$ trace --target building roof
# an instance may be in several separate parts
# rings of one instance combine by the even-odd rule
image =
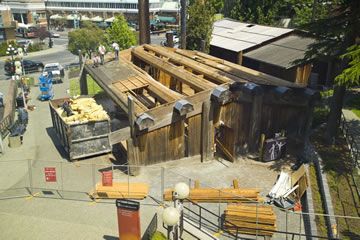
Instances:
[[[214,26],[212,36],[211,45],[233,51],[238,52],[242,51],[260,44],[278,37],[291,32],[294,31],[293,29],[279,28],[259,25],[240,22],[230,19],[221,19],[223,20],[216,21],[213,26]]]
[[[298,35],[290,35],[254,50],[244,54],[244,56],[259,61],[282,67],[287,69],[292,67],[296,65],[293,61],[303,59],[306,51],[311,44],[315,42],[315,39],[307,37],[303,37]]]
[[[175,1],[173,2],[164,2],[162,6],[161,10],[173,10],[178,11],[179,9],[179,3]]]

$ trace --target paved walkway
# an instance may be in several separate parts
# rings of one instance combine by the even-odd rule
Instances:
[[[358,161],[360,161],[359,156],[360,158],[360,118],[356,115],[350,110],[346,109],[343,109],[342,111],[344,115],[346,123],[347,123],[349,133],[352,137],[355,143],[353,147],[352,145],[353,151],[358,153]]]
[[[65,45],[56,45],[52,48],[50,48],[43,50],[35,52],[28,53],[24,58],[26,59],[30,57],[32,57],[44,55],[54,53],[65,50],[67,46]],[[4,57],[0,57],[0,61],[4,61],[9,58],[11,57],[7,56],[2,56]]]

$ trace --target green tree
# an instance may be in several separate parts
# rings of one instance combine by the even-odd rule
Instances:
[[[106,38],[108,45],[110,45],[114,42],[118,43],[120,48],[120,50],[126,49],[132,46],[136,45],[136,37],[134,33],[129,27],[125,18],[123,15],[118,15],[115,19],[111,26],[106,31]]]
[[[349,61],[348,66],[347,68],[343,70],[341,74],[337,76],[335,80],[337,85],[342,85],[348,87],[350,87],[360,85],[360,45],[355,44],[347,49],[347,53],[343,54],[340,59],[346,59]]]
[[[91,53],[96,51],[99,44],[104,42],[104,32],[93,24],[89,23],[86,23],[84,27],[80,29],[72,30],[74,31],[69,32],[68,37],[68,50],[72,53],[76,55],[78,55],[80,49],[84,54],[85,52],[90,59],[91,57]]]
[[[196,50],[200,50],[201,46],[201,41],[204,40],[205,42],[205,51],[209,50],[212,31],[214,19],[215,10],[211,4],[211,1],[198,0],[194,0],[192,4],[189,5],[188,13],[189,17],[187,21],[187,49]]]
[[[329,143],[333,143],[337,134],[341,118],[341,114],[346,88],[351,86],[359,82],[355,74],[359,72],[357,62],[358,47],[351,47],[349,53],[345,54],[350,47],[355,44],[359,37],[360,21],[360,1],[356,0],[339,0],[331,2],[330,11],[325,18],[315,20],[309,24],[304,26],[307,29],[317,38],[317,42],[311,45],[309,49],[306,53],[306,59],[312,59],[315,57],[328,57],[336,58],[335,67],[337,77],[335,81],[334,89],[334,93],[330,107],[330,113],[328,119],[325,135],[325,140]]]

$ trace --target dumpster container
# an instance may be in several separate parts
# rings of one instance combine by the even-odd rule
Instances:
[[[53,125],[62,145],[67,153],[70,160],[82,158],[111,152],[111,146],[109,141],[110,125],[110,119],[104,120],[90,121],[83,123],[74,123],[70,124],[66,123],[56,110],[60,107],[66,102],[70,100],[69,98],[62,98],[62,99],[49,100],[50,109]]]

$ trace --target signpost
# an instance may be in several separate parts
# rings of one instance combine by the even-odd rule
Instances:
[[[116,202],[118,220],[119,238],[119,239],[124,240],[140,240],[141,238],[140,223],[140,219],[139,210],[140,206],[139,202],[129,200],[117,199]]]
[[[112,186],[113,180],[112,182],[113,178],[112,171],[104,171],[106,172],[102,172],[102,185],[105,186]]]
[[[46,182],[54,182],[58,181],[56,179],[56,168],[54,167],[46,167],[44,168],[45,178]]]

